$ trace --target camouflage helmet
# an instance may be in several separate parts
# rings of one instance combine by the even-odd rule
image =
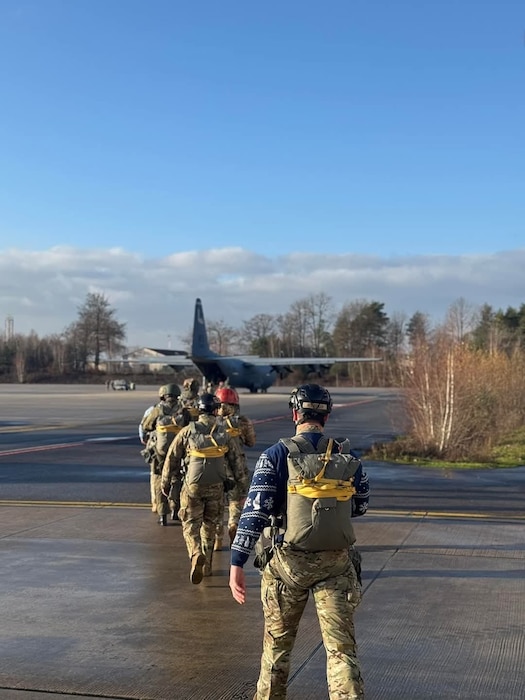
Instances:
[[[317,418],[327,416],[332,410],[332,399],[327,389],[317,384],[304,384],[294,389],[291,393],[289,400],[289,407],[305,418]]]
[[[183,383],[182,397],[186,399],[195,398],[198,396],[199,388],[199,382],[194,378],[186,378]]]
[[[178,398],[181,393],[179,386],[172,383],[164,385],[159,388],[158,394],[161,399],[166,396],[170,395]]]

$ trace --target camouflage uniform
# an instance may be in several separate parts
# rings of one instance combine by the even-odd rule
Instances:
[[[184,464],[185,476],[181,492],[181,503],[179,513],[188,554],[192,564],[190,579],[193,583],[199,583],[202,575],[211,575],[213,551],[216,528],[221,512],[221,504],[224,498],[225,484],[232,487],[241,482],[246,489],[246,481],[241,457],[233,440],[217,422],[217,417],[202,412],[197,420],[182,429],[170,446],[162,471],[162,490],[168,489],[173,474],[178,472]],[[214,444],[225,450],[222,456],[205,457],[193,456],[197,453],[201,454],[203,449],[197,440],[201,436],[209,438],[211,434]],[[199,571],[195,574],[196,563]]]
[[[329,696],[331,700],[363,700],[364,686],[359,667],[353,620],[353,613],[361,598],[360,557],[353,544],[355,537],[350,524],[345,521],[350,537],[334,551],[321,546],[316,551],[298,547],[290,533],[302,531],[303,521],[283,523],[283,529],[277,530],[275,518],[296,514],[297,501],[289,513],[290,495],[298,492],[298,485],[289,484],[289,467],[290,451],[286,440],[269,447],[258,459],[231,551],[230,586],[235,599],[242,604],[245,600],[246,588],[243,568],[265,529],[272,525],[273,546],[267,556],[258,555],[255,562],[262,571],[261,594],[265,624],[260,673],[254,700],[282,700],[286,699],[290,659],[301,617],[311,590],[314,600],[326,653]],[[292,392],[289,404],[296,427],[296,435],[309,442],[314,455],[318,445],[327,443],[323,435],[325,421],[332,408],[331,397],[325,388],[314,384],[300,386]],[[369,493],[368,478],[355,454],[348,452],[359,464],[353,466],[352,496],[349,502],[348,518],[364,515],[368,508]],[[343,443],[329,440],[331,447]],[[330,542],[330,530],[324,533]],[[308,509],[313,514],[313,505]]]
[[[227,492],[223,501],[216,534],[215,545],[215,551],[221,550],[224,531],[224,513],[225,501],[228,505],[228,529],[230,545],[234,538],[248,489],[249,479],[249,474],[244,447],[253,447],[256,442],[256,436],[253,424],[248,417],[238,414],[238,408],[230,413],[229,406],[222,405],[220,411],[220,418],[229,434],[233,437],[243,462],[243,469],[245,477],[245,488],[239,485]]]
[[[159,449],[157,430],[162,423],[167,427],[170,422],[177,431],[190,422],[190,416],[186,409],[183,409],[178,401],[171,405],[162,400],[146,413],[141,424],[143,433],[147,438],[146,446],[142,453],[145,459],[150,464],[150,485],[152,500],[155,504],[157,513],[162,524],[166,524],[166,519],[170,509],[175,512],[179,508],[177,489],[175,488],[170,499],[163,493],[161,479],[162,468],[166,453]]]
[[[188,410],[191,416],[191,420],[197,420],[199,415],[198,406],[198,391],[199,385],[197,380],[193,378],[189,378],[184,380],[180,399],[182,406]]]

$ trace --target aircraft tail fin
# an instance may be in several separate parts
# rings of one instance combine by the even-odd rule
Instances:
[[[201,298],[196,299],[194,319],[191,354],[195,357],[211,357],[215,355],[210,349],[208,339]]]

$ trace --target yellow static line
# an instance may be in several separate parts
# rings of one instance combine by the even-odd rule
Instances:
[[[418,517],[441,518],[476,519],[513,520],[525,520],[525,515],[497,513],[453,512],[441,511],[400,511],[377,509],[368,509],[368,515],[384,515],[402,517]]]

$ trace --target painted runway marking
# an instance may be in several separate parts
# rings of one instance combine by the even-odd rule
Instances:
[[[487,520],[510,521],[525,521],[525,515],[516,514],[492,513],[468,513],[460,512],[456,513],[443,511],[398,511],[377,509],[367,511],[368,519],[374,516],[385,516],[403,518],[425,518],[448,519],[452,518],[466,520]],[[151,509],[151,503],[96,502],[67,501],[9,500],[0,500],[0,506],[41,507],[72,508],[109,508]]]
[[[32,447],[17,448],[9,450],[4,450],[0,451],[0,457],[4,456],[8,456],[21,454],[55,450],[60,449],[71,447],[77,447],[83,445],[84,441],[80,442],[60,443],[49,445],[34,446]]]
[[[47,445],[17,448],[6,450],[0,450],[0,457],[45,451],[64,449],[70,447],[79,447],[87,443],[124,441],[134,439],[134,436],[100,436],[102,437],[86,438],[85,440],[68,443],[60,443]],[[372,402],[376,400],[375,397],[346,403],[334,404],[334,408],[339,408],[350,407]],[[253,419],[252,424],[259,424],[281,420],[290,419],[290,414],[285,414],[277,416],[261,419]],[[34,431],[42,430],[46,428],[33,427]]]

